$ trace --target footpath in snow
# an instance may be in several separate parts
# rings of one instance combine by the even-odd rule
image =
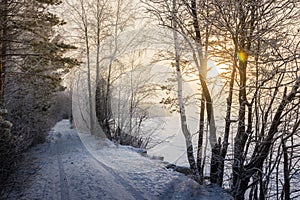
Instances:
[[[15,181],[14,186],[10,186],[11,190],[6,191],[5,199],[14,199],[77,200],[118,200],[135,199],[140,200],[147,199],[151,200],[160,199],[166,200],[173,199],[187,200],[192,199],[215,200],[226,200],[232,198],[218,187],[205,187],[201,186],[194,181],[181,174],[165,168],[165,164],[161,162],[144,157],[127,147],[116,146],[108,142],[96,140],[93,136],[82,134],[78,134],[76,130],[70,129],[70,125],[68,120],[63,120],[57,124],[49,134],[46,143],[36,146],[27,153],[25,160],[20,168],[12,177]]]

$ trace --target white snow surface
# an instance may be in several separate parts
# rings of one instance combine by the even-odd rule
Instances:
[[[201,186],[191,179],[181,174],[165,168],[165,163],[156,160],[152,160],[135,152],[133,148],[117,146],[108,141],[98,140],[91,135],[78,133],[75,129],[69,129],[70,125],[68,120],[63,120],[57,124],[49,134],[46,143],[36,146],[29,151],[26,156],[25,162],[16,173],[15,178],[21,180],[6,195],[5,199],[22,199],[83,200],[87,199],[91,200],[114,199],[120,200],[133,199],[141,200],[146,199],[152,200],[159,199],[185,199],[221,200],[233,199],[220,188],[215,186]]]

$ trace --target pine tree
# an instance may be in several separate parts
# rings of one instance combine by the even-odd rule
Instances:
[[[13,123],[8,139],[12,144],[9,146],[14,150],[8,153],[6,149],[0,149],[1,153],[4,151],[5,157],[1,157],[1,165],[6,160],[7,166],[0,166],[1,170],[9,172],[11,162],[15,159],[16,155],[26,149],[34,142],[44,141],[45,133],[53,126],[55,122],[51,117],[49,112],[53,103],[53,98],[57,92],[65,89],[60,85],[62,76],[67,73],[74,66],[78,64],[77,60],[63,56],[66,52],[74,47],[63,42],[61,36],[55,32],[64,22],[54,14],[50,12],[52,6],[57,6],[62,2],[58,0],[29,0],[25,1],[15,0],[1,0],[0,29],[1,43],[0,70],[1,74],[0,81],[0,107],[8,109],[8,114],[4,117]],[[7,173],[0,177],[2,179],[6,177]]]

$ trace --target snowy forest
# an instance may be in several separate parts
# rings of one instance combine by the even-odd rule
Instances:
[[[0,0],[0,198],[10,199],[219,199],[254,200],[259,199],[300,199],[300,0],[88,0]],[[82,175],[75,178],[75,169],[91,169],[92,164],[84,164],[85,155],[93,158],[105,172],[111,187],[103,191],[113,190],[106,196],[77,196],[72,181],[85,180]],[[11,196],[24,182],[16,174],[20,169],[37,172],[25,172],[37,177],[44,172],[52,175],[52,160],[58,163],[59,179],[47,177],[47,181],[60,185],[59,193],[40,182],[44,196],[31,196],[34,189],[23,196]],[[27,163],[29,154],[36,155],[31,159],[44,160],[45,164],[35,168]],[[78,188],[87,193],[86,184],[76,183]],[[211,187],[214,194],[208,198],[204,193]],[[159,171],[143,172],[138,170],[164,168]],[[60,197],[44,195],[49,190]],[[93,168],[93,176],[102,174]],[[117,183],[110,183],[111,179],[119,179]],[[102,146],[91,150],[96,145]],[[135,151],[137,158],[130,151]]]

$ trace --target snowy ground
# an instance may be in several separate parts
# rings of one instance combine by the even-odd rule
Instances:
[[[107,142],[95,140],[92,136],[81,134],[78,135],[77,131],[69,129],[69,123],[66,119],[56,125],[49,135],[47,142],[32,149],[26,156],[26,158],[21,167],[11,179],[15,179],[14,186],[7,190],[5,199],[29,199],[78,200],[93,199],[97,200],[106,199],[136,199],[140,200],[145,199],[194,199],[221,200],[231,199],[229,195],[219,188],[210,186],[204,187],[199,185],[195,182],[181,174],[165,169],[164,164],[158,161],[152,160],[142,156],[131,149],[127,147],[117,147]]]

